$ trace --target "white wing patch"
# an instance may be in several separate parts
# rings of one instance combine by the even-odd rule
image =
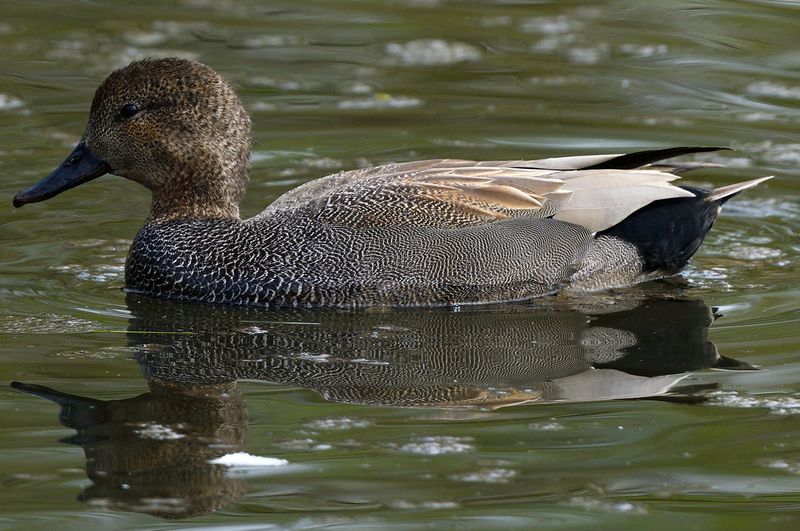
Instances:
[[[553,218],[555,219],[581,225],[594,232],[606,229],[618,223],[634,212],[657,200],[680,197],[693,197],[693,193],[670,184],[677,176],[666,172],[647,170],[586,170],[558,174],[566,182],[565,187],[574,193],[570,199]]]

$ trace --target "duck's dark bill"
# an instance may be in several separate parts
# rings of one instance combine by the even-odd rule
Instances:
[[[76,147],[59,167],[49,175],[34,185],[16,194],[13,200],[14,207],[19,207],[25,204],[46,200],[64,191],[101,176],[111,171],[111,167],[104,161],[97,158],[82,142]]]

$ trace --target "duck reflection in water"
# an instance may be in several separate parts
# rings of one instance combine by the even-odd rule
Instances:
[[[66,394],[40,386],[15,382],[14,388],[54,401],[61,406],[61,423],[78,431],[66,441],[84,447],[90,485],[80,497],[100,506],[180,519],[224,507],[246,492],[244,482],[212,459],[245,450],[248,414],[236,380],[257,380],[313,390],[328,401],[382,406],[491,409],[522,404],[686,395],[694,389],[679,384],[689,372],[706,368],[751,369],[750,365],[720,356],[707,335],[713,312],[700,300],[650,297],[642,288],[631,288],[626,296],[609,305],[608,294],[595,301],[584,297],[572,304],[555,298],[522,305],[470,307],[460,310],[288,311],[188,305],[129,295],[130,322],[128,335],[150,391],[130,399],[105,401]]]

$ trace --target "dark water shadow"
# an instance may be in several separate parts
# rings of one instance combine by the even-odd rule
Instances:
[[[680,384],[689,372],[706,368],[753,369],[749,365],[721,356],[706,334],[715,316],[701,300],[658,296],[635,289],[610,304],[608,298],[548,299],[531,304],[465,308],[454,310],[274,311],[179,304],[130,295],[127,302],[132,316],[127,334],[150,390],[133,398],[104,401],[62,393],[42,386],[14,382],[13,388],[53,401],[61,406],[60,422],[77,433],[63,442],[80,445],[85,450],[87,475],[92,482],[79,497],[97,506],[180,519],[225,507],[246,492],[244,481],[210,460],[245,449],[248,422],[244,399],[236,384],[239,379],[265,381],[312,390],[328,401],[392,407],[496,408],[523,404],[691,396],[694,389]]]

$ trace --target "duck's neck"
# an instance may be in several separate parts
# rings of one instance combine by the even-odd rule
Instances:
[[[242,168],[231,175],[231,169],[217,168],[205,168],[201,174],[193,172],[174,172],[164,187],[153,191],[149,222],[163,222],[181,219],[239,219],[239,203],[243,197],[247,181],[247,168]]]

